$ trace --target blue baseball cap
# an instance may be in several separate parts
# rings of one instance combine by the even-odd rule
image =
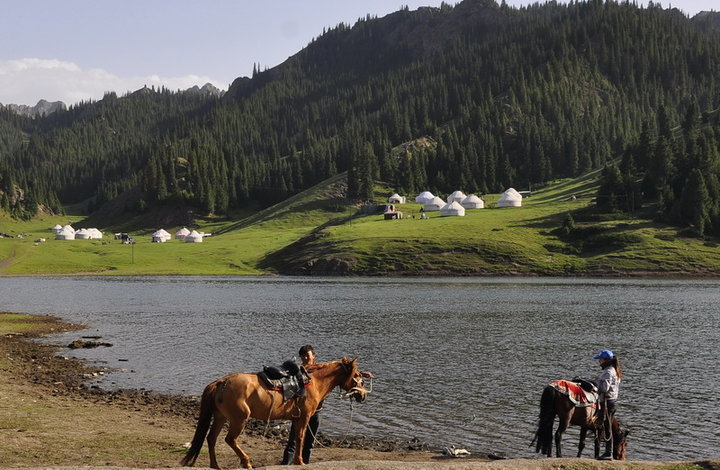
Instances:
[[[614,356],[613,351],[605,349],[607,350],[602,350],[599,354],[593,357],[593,358],[597,360],[600,359],[612,359]]]

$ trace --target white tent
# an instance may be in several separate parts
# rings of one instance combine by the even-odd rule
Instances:
[[[398,204],[402,204],[406,203],[406,197],[400,195],[396,193],[395,193],[389,197],[387,202],[390,203]]]
[[[161,228],[152,234],[152,242],[157,243],[164,243],[172,238],[170,234],[168,232]]]
[[[63,227],[56,235],[55,239],[58,240],[74,240],[75,238],[75,231],[70,228],[70,229]]]
[[[497,202],[497,207],[520,207],[522,204],[522,196],[513,188],[508,188],[500,197]]]
[[[458,190],[456,190],[448,196],[447,200],[448,204],[454,201],[459,203],[463,201],[462,200],[466,198],[466,196],[462,191]]]
[[[440,216],[465,216],[465,208],[461,204],[456,201],[452,201],[447,204],[440,209]]]
[[[194,230],[185,236],[185,242],[192,243],[199,243],[203,241],[203,234]]]
[[[428,191],[425,191],[421,193],[415,198],[415,202],[418,203],[422,204],[426,204],[434,199],[435,197],[432,193]]]
[[[51,228],[51,229],[55,234],[59,233],[62,229],[63,227],[61,225],[57,224],[56,225]]]
[[[424,211],[428,212],[431,211],[439,211],[442,207],[446,205],[445,201],[444,201],[439,197],[436,196],[430,201],[424,204]]]
[[[192,232],[186,228],[184,227],[180,228],[175,234],[175,238],[178,239],[183,239]]]
[[[473,194],[470,194],[464,199],[459,203],[466,209],[475,209],[484,208],[484,201],[479,197]]]
[[[82,228],[75,232],[75,239],[89,239],[92,237],[91,236],[87,229],[83,228]]]
[[[71,231],[74,235],[75,231],[75,229],[70,225],[68,224],[64,226],[63,225],[62,230]]]
[[[90,235],[91,240],[92,239],[101,239],[103,238],[103,234],[99,229],[95,228],[90,228],[86,230]]]

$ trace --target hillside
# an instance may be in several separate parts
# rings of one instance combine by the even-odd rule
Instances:
[[[426,189],[447,194],[457,186],[483,194],[575,177],[602,167],[637,146],[642,136],[662,137],[661,126],[710,126],[707,135],[687,134],[681,146],[673,146],[673,182],[651,180],[650,185],[672,187],[672,191],[646,191],[652,203],[662,196],[668,221],[675,218],[671,205],[681,198],[692,169],[704,164],[694,152],[699,149],[709,154],[718,151],[717,120],[705,119],[719,106],[716,81],[720,73],[720,43],[716,12],[689,19],[675,9],[641,8],[628,2],[582,1],[567,5],[552,3],[517,9],[488,0],[465,0],[454,6],[402,10],[382,18],[365,17],[352,26],[341,24],[322,33],[304,49],[281,65],[237,80],[223,98],[151,88],[120,97],[110,92],[100,101],[83,103],[35,120],[0,109],[0,209],[17,218],[29,218],[43,205],[58,214],[63,206],[83,201],[88,215],[105,211],[116,198],[125,198],[119,217],[129,221],[157,205],[175,205],[198,214],[236,217],[237,212],[270,206],[347,170],[349,197],[358,200],[371,198],[374,182],[381,181],[410,194]],[[709,221],[718,216],[716,183],[706,181],[712,206],[699,232],[720,231],[720,223]],[[661,157],[654,148],[633,159],[639,182]],[[424,136],[438,143],[433,148],[397,155],[390,150],[401,144]],[[713,162],[708,171],[698,168],[704,176],[718,174]],[[680,226],[698,223],[674,219]]]
[[[420,204],[408,203],[397,206],[407,218],[399,220],[384,220],[382,214],[360,215],[358,206],[344,198],[347,188],[341,177],[332,179],[297,196],[237,222],[212,220],[204,221],[196,229],[212,234],[199,245],[172,240],[166,243],[151,243],[150,231],[130,233],[138,243],[124,246],[107,232],[102,240],[58,241],[50,236],[49,226],[68,223],[67,217],[45,217],[23,222],[0,217],[0,231],[14,238],[0,238],[0,274],[96,274],[131,275],[154,274],[220,274],[391,275],[528,275],[583,276],[655,275],[720,276],[720,253],[716,239],[702,240],[685,236],[682,230],[651,221],[646,213],[637,213],[635,217],[609,216],[596,212],[594,201],[599,178],[597,172],[574,179],[559,180],[538,189],[517,208],[495,208],[498,194],[486,195],[487,208],[466,211],[466,217],[443,217],[431,212],[427,221],[419,218]],[[377,186],[377,202],[381,204],[390,193],[388,186]],[[560,230],[569,214],[573,214],[575,225],[567,234]],[[179,226],[164,226],[172,234]],[[35,242],[42,237],[48,238],[46,242]]]

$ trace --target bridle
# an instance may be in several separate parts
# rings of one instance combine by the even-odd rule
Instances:
[[[365,389],[363,379],[359,372],[356,372],[357,375],[352,377],[352,386],[348,389],[340,394],[340,398],[356,398],[356,400],[361,402],[365,400],[368,394],[372,392],[372,377],[370,380],[370,389]],[[349,373],[358,370],[354,368],[349,369],[347,364],[342,364]],[[357,397],[361,397],[358,399]]]

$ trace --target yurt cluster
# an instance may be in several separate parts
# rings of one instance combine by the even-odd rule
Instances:
[[[70,225],[61,226],[58,224],[50,229],[55,233],[55,240],[62,240],[93,239],[103,239],[103,233],[99,230],[95,228],[83,228],[76,230]],[[191,231],[184,227],[175,232],[174,239],[190,243],[199,243],[203,241],[203,238],[210,235],[194,230]],[[152,242],[159,243],[164,243],[174,238],[170,233],[162,228],[152,233]],[[126,234],[115,234],[115,239],[127,239]]]
[[[50,229],[55,233],[55,240],[96,239],[103,239],[103,233],[96,228],[83,228],[76,230],[70,225],[61,226],[57,224]]]
[[[184,227],[175,232],[174,239],[188,243],[198,243],[202,242],[204,237],[210,236],[204,233],[193,230],[191,231]],[[168,232],[162,228],[152,233],[152,243],[164,243],[172,239],[174,237]]]
[[[485,201],[481,198],[473,194],[467,195],[458,189],[448,196],[447,200],[443,200],[441,197],[433,195],[430,191],[424,191],[415,198],[415,202],[423,205],[422,211],[426,212],[439,212],[441,216],[464,216],[466,210],[479,209],[485,208]],[[497,208],[508,207],[522,207],[522,195],[513,188],[508,188],[499,198],[496,204]],[[394,194],[388,198],[388,203],[394,203],[401,204],[406,202],[406,198],[397,194]]]

